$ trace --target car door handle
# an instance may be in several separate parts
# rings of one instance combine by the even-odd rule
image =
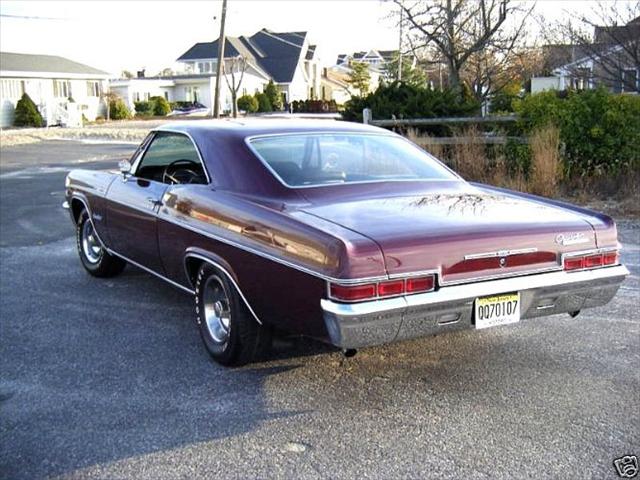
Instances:
[[[149,204],[150,203],[153,207],[162,205],[162,201],[158,199],[156,199],[152,197],[147,197],[146,200]]]

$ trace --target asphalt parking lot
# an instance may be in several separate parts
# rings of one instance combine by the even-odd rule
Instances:
[[[50,141],[0,149],[0,478],[331,478],[617,478],[612,460],[626,454],[640,454],[640,221],[619,221],[623,261],[632,272],[611,304],[574,317],[555,316],[482,331],[467,331],[364,350],[350,360],[328,347],[299,339],[279,339],[268,362],[227,370],[211,362],[194,327],[191,297],[130,266],[122,276],[107,280],[92,278],[83,271],[76,254],[72,225],[62,208],[64,177],[70,168],[110,169],[135,149],[134,145]]]

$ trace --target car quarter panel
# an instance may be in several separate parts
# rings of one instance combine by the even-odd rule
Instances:
[[[286,330],[300,331],[298,323],[301,319],[316,318],[320,328],[311,333],[305,329],[305,333],[322,337],[324,329],[319,312],[319,304],[326,291],[326,280],[330,278],[349,280],[353,278],[382,277],[386,274],[382,254],[376,243],[360,235],[333,225],[331,231],[323,231],[321,225],[295,218],[284,208],[279,211],[231,193],[213,190],[209,186],[174,186],[166,192],[158,216],[158,237],[160,253],[167,276],[174,281],[189,287],[185,272],[185,255],[191,249],[196,248],[222,259],[228,265],[240,288],[259,317],[278,320]]]

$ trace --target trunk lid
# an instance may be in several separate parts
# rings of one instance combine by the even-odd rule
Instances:
[[[443,182],[439,185],[405,186],[402,193],[378,187],[378,195],[361,195],[353,191],[340,192],[338,186],[332,189],[334,194],[328,195],[315,191],[304,192],[312,204],[301,209],[307,213],[335,223],[368,237],[377,243],[382,250],[388,274],[401,274],[432,270],[439,271],[441,284],[454,283],[561,268],[561,256],[562,252],[597,248],[593,226],[578,214],[562,208],[507,195],[488,193],[463,182]]]

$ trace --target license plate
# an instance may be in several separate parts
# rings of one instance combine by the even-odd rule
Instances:
[[[480,297],[475,300],[475,323],[476,329],[481,329],[490,327],[518,322],[520,319],[520,297],[519,293],[515,293],[486,297]]]

